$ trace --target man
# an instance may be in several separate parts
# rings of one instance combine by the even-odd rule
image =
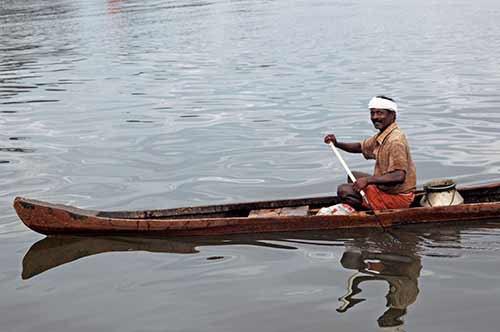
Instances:
[[[396,123],[398,108],[394,100],[384,96],[377,96],[370,100],[369,105],[371,120],[375,128],[379,130],[379,133],[361,142],[351,143],[338,142],[334,134],[328,134],[323,141],[328,144],[332,142],[336,147],[351,153],[362,153],[366,159],[376,159],[374,175],[358,172],[352,172],[358,181],[340,185],[337,194],[342,202],[350,205],[357,210],[367,208],[379,210],[405,208],[409,207],[413,200],[416,187],[416,171],[406,137]],[[360,191],[364,190],[369,203],[362,199]]]

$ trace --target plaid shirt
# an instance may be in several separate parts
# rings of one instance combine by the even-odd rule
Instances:
[[[409,193],[415,191],[416,187],[416,169],[412,159],[408,143],[406,137],[396,123],[394,122],[383,131],[361,142],[363,156],[367,159],[376,159],[374,171],[375,176],[383,175],[400,169],[406,173],[406,177],[404,183],[395,185],[376,185],[383,191],[392,194]]]

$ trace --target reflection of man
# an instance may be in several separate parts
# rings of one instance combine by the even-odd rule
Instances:
[[[419,292],[418,285],[418,278],[420,274],[421,266],[420,259],[415,256],[404,256],[396,254],[374,253],[366,251],[358,252],[346,251],[341,258],[341,263],[343,267],[359,271],[349,279],[348,293],[339,299],[343,302],[341,307],[336,310],[339,312],[344,312],[358,303],[364,301],[364,299],[357,299],[353,297],[361,292],[359,286],[363,281],[382,280],[389,282],[389,291],[386,296],[388,309],[377,320],[379,326],[383,328],[390,327],[397,327],[403,324],[401,318],[406,312],[407,307],[416,301],[417,296]]]

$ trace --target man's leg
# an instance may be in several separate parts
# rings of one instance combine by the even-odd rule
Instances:
[[[337,189],[337,195],[342,203],[345,203],[353,207],[354,209],[359,210],[363,209],[362,204],[362,196],[358,193],[353,190],[352,185],[353,184],[341,184]]]
[[[348,183],[340,185],[337,190],[337,194],[341,202],[347,204],[351,206],[357,210],[363,210],[365,209],[362,204],[362,196],[358,193],[353,190],[352,186],[352,182],[348,177]],[[372,175],[362,172],[354,171],[353,174],[356,179],[364,177],[371,176]]]

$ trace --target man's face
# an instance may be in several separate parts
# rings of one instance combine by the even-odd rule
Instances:
[[[382,132],[383,131],[391,124],[395,121],[395,112],[390,111],[385,109],[381,109],[372,108],[370,111],[371,120],[375,128],[381,131]]]

